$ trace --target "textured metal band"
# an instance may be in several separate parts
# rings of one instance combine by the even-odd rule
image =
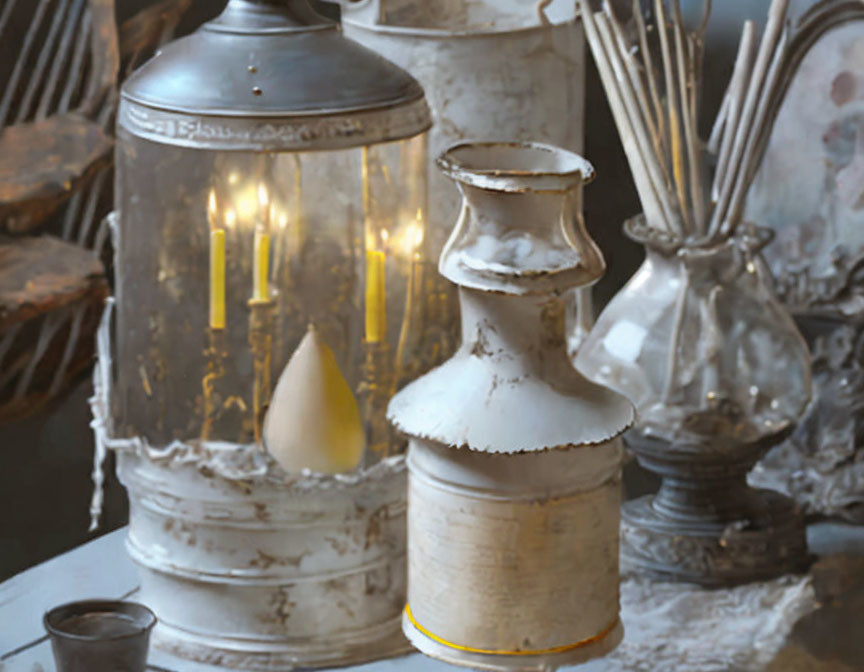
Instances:
[[[583,648],[600,641],[610,634],[617,626],[619,622],[618,616],[598,634],[577,642],[561,646],[540,650],[494,650],[470,647],[452,643],[432,633],[416,621],[410,609],[410,604],[405,605],[404,614],[413,626],[424,635],[432,640],[449,648],[465,652],[488,655],[515,656],[537,656],[563,653]]]
[[[431,128],[431,118],[425,99],[421,97],[410,103],[386,109],[353,111],[336,115],[283,117],[238,117],[198,115],[160,110],[125,99],[121,99],[117,124],[132,134],[155,142],[197,149],[232,151],[312,151],[342,149],[399,140],[415,136]]]

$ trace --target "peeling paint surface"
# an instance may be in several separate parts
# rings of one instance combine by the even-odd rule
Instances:
[[[293,664],[306,666],[344,664],[392,654],[406,647],[398,626],[405,595],[405,467],[403,458],[389,460],[380,472],[355,475],[334,489],[332,479],[302,479],[296,486],[262,476],[247,478],[245,489],[219,475],[203,475],[198,462],[155,461],[144,454],[127,451],[118,453],[118,474],[130,495],[129,553],[140,569],[143,601],[152,607],[161,621],[156,639],[159,646],[201,662],[245,657],[247,669],[269,669],[290,657]]]
[[[423,653],[455,664],[492,670],[541,672],[606,654],[621,640],[618,593],[621,435],[634,422],[634,408],[623,396],[586,380],[570,363],[565,335],[563,291],[588,285],[604,273],[604,261],[588,235],[581,218],[581,187],[592,173],[582,158],[560,149],[528,143],[475,143],[454,147],[438,161],[444,172],[459,182],[466,204],[441,257],[440,272],[459,286],[463,336],[461,348],[448,362],[405,387],[391,401],[387,416],[409,439],[408,602],[403,619],[403,632]],[[517,245],[503,270],[492,273],[488,263],[496,245],[486,246],[485,253],[471,248],[482,234],[498,242],[529,236],[555,250],[558,262],[550,269],[550,255]],[[470,249],[478,262],[467,268],[460,258]]]

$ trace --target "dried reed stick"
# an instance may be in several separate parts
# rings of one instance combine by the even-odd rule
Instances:
[[[701,169],[701,155],[696,124],[693,93],[690,84],[696,80],[688,53],[685,49],[684,23],[679,0],[673,0],[674,19],[673,24],[673,35],[677,64],[678,83],[680,91],[681,115],[686,146],[686,156],[688,171],[688,183],[690,191],[690,199],[693,215],[694,231],[702,236],[705,232],[705,207],[703,196]]]
[[[750,132],[748,136],[742,164],[739,168],[730,203],[729,210],[721,229],[724,235],[729,234],[740,216],[752,176],[754,153],[760,134],[768,113],[768,103],[778,79],[784,59],[784,51],[789,39],[788,27],[785,28],[775,49],[774,56],[763,86]]]
[[[664,225],[679,235],[683,234],[674,207],[669,198],[656,156],[652,154],[653,148],[647,129],[639,123],[639,110],[635,92],[629,87],[629,83],[623,67],[620,53],[612,60],[613,71],[619,84],[619,90],[622,95],[625,109],[629,117],[636,122],[631,125],[648,174],[648,181],[651,185],[652,190],[657,196],[661,212],[664,218]],[[603,14],[597,14],[596,19],[596,25],[601,38],[605,45],[608,53],[615,53],[616,46],[609,20]]]
[[[730,90],[727,89],[716,118],[706,147],[709,152],[716,155],[719,151],[724,132],[728,126],[727,122],[729,114],[731,95]]]
[[[597,22],[587,0],[578,0],[587,38],[596,62],[627,156],[631,166],[631,171],[645,211],[646,218],[652,222],[662,222],[667,228],[669,224],[660,204],[660,197],[650,180],[646,160],[639,145],[633,123],[626,110],[622,94],[611,63],[613,55],[607,52],[606,46],[600,35]]]
[[[725,131],[720,146],[712,191],[712,201],[716,203],[719,199],[721,189],[724,183],[728,169],[730,155],[740,119],[745,97],[751,74],[756,35],[754,21],[748,20],[744,25],[736,59],[727,93],[729,103],[728,118]]]
[[[647,31],[639,0],[633,0],[632,10],[637,29],[640,50],[642,54],[643,66],[647,79],[656,121],[661,150],[658,154],[665,167],[667,157],[666,153],[668,150],[665,145],[666,130],[665,117],[659,93],[652,57],[648,40]]]
[[[577,0],[588,37],[643,205],[648,225],[677,237],[680,241],[710,239],[730,234],[741,213],[754,168],[754,159],[767,117],[770,97],[774,95],[789,38],[786,22],[789,0],[773,0],[766,28],[757,49],[755,25],[751,20],[744,23],[733,74],[706,148],[699,136],[699,80],[704,52],[704,40],[713,0],[704,0],[704,12],[700,26],[691,33],[686,29],[680,0],[653,0],[656,23],[656,40],[651,37],[638,0],[632,0],[635,35],[631,42],[610,1],[603,0],[601,11],[593,12],[588,0]],[[706,149],[716,156],[716,169],[710,192],[712,211],[705,193]],[[651,47],[659,48],[660,60],[656,70]]]
[[[788,10],[789,0],[774,0],[770,8],[768,20],[759,49],[739,122],[737,127],[729,161],[729,169],[723,180],[717,205],[713,212],[709,231],[712,236],[720,232],[724,220],[728,217],[730,204],[738,175],[744,161],[749,135],[754,132],[753,123],[758,111],[757,106],[762,96],[762,90],[784,27],[785,18]]]
[[[690,213],[686,195],[684,158],[682,146],[681,124],[678,111],[679,107],[678,97],[675,84],[676,80],[667,29],[667,23],[663,0],[655,0],[656,26],[660,41],[664,72],[666,84],[666,103],[669,126],[673,178],[686,233],[690,233],[692,228],[689,218]]]
[[[665,170],[665,161],[663,161],[663,149],[656,119],[637,68],[636,61],[631,50],[627,46],[623,30],[608,0],[603,1],[603,10],[609,22],[617,47],[618,55],[623,63],[638,105],[640,112],[654,147],[654,151],[660,164],[664,184],[668,185],[670,182]]]

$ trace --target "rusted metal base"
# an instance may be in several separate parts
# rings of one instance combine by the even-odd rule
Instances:
[[[620,621],[604,636],[586,645],[563,652],[534,655],[508,655],[481,653],[453,648],[434,640],[416,628],[407,615],[403,615],[403,631],[413,645],[425,655],[456,665],[495,672],[549,672],[564,666],[578,665],[606,655],[615,649],[623,638],[624,630]]]
[[[659,493],[629,502],[622,508],[622,570],[643,573],[662,580],[685,581],[708,587],[728,586],[768,579],[805,570],[809,563],[804,521],[801,511],[790,498],[772,491],[755,489],[747,486],[746,475],[766,447],[752,444],[720,445],[674,444],[631,433],[627,439],[642,465],[664,478]]]

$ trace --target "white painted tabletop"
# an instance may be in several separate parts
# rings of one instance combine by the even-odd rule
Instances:
[[[135,568],[127,555],[124,543],[126,532],[124,528],[108,534],[24,572],[0,584],[0,672],[56,672],[49,641],[48,643],[41,619],[46,610],[63,603],[83,599],[134,599],[139,585]],[[400,658],[380,661],[346,669],[352,672],[454,672],[460,669],[428,658],[418,653]],[[173,657],[151,647],[147,668],[152,672],[225,672],[222,668],[190,662]],[[580,672],[600,672],[600,668],[580,666]]]
[[[622,618],[625,628],[625,641],[609,656],[578,667],[578,672],[677,672],[788,669],[770,665],[776,655],[782,654],[790,630],[799,617],[815,606],[807,575],[726,590],[706,591],[684,584],[657,584],[635,579],[622,582]],[[98,598],[135,600],[138,585],[136,570],[125,550],[125,527],[24,572],[0,585],[0,672],[56,672],[51,650],[42,625],[43,614],[50,608],[69,601]],[[809,529],[811,550],[817,554],[843,552],[864,553],[864,528],[825,524]],[[350,672],[455,672],[460,669],[416,654],[347,668]],[[148,669],[152,672],[224,672],[223,668],[188,662],[151,648]],[[804,652],[795,652],[802,660],[795,669],[813,671],[849,669],[805,657]],[[725,652],[719,661],[717,650]]]

